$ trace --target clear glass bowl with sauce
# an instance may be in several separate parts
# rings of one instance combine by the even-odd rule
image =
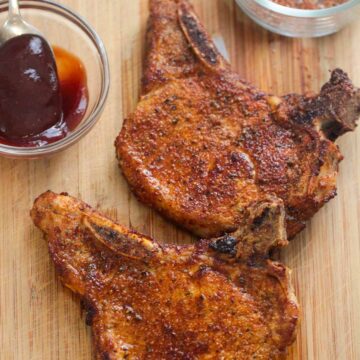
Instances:
[[[360,20],[360,0],[350,0],[340,5],[332,7],[314,10],[309,10],[293,8],[280,5],[270,0],[236,0],[240,8],[251,18],[257,23],[268,30],[283,35],[291,37],[319,37],[335,33],[354,20]]]
[[[14,158],[37,158],[54,154],[72,145],[78,141],[89,132],[99,119],[105,104],[109,90],[110,80],[109,66],[106,51],[103,42],[94,30],[83,18],[64,6],[48,0],[23,0],[21,3],[21,9],[23,18],[41,31],[52,46],[58,46],[76,56],[80,59],[85,68],[87,80],[88,100],[87,109],[80,123],[63,138],[54,142],[48,144],[33,146],[11,146],[0,142],[0,156],[4,156]],[[8,7],[8,1],[0,1],[0,23],[3,23],[6,19]]]

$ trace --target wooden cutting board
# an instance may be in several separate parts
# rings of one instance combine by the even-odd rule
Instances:
[[[189,235],[163,220],[159,215],[138,203],[130,192],[117,167],[114,154],[113,142],[121,126],[123,117],[135,108],[138,99],[145,26],[148,13],[146,0],[62,0],[64,4],[70,6],[90,21],[104,40],[110,57],[112,80],[111,90],[106,109],[99,123],[89,135],[70,149],[50,159],[34,161],[0,160],[0,360],[74,360],[91,359],[91,340],[78,299],[58,281],[48,256],[46,244],[29,219],[29,210],[35,197],[47,189],[59,192],[64,191],[81,198],[119,221],[161,241],[183,243],[193,240]],[[360,129],[355,133],[349,134],[340,139],[339,144],[345,156],[338,181],[339,195],[321,210],[308,225],[306,230],[282,252],[281,258],[292,270],[296,290],[302,309],[302,319],[297,340],[289,354],[289,359],[351,360],[360,359],[360,231],[358,221],[360,214]],[[328,70],[338,66],[348,71],[355,82],[360,86],[360,21],[333,36],[316,40],[293,40],[271,34],[251,22],[237,7],[233,0],[194,0],[198,13],[211,34],[219,34],[223,37],[233,66],[243,77],[266,90],[278,94],[316,90],[329,78]]]

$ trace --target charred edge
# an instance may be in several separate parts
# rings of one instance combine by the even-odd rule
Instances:
[[[328,139],[333,142],[337,140],[338,137],[344,133],[344,132],[351,131],[351,130],[344,131],[344,127],[339,123],[332,123],[328,122],[330,123],[324,123],[321,129]]]
[[[110,228],[107,228],[99,226],[93,223],[91,225],[98,234],[108,242],[111,243],[115,243],[119,238],[118,233]]]
[[[87,326],[92,326],[93,322],[94,319],[97,314],[97,309],[89,302],[85,300],[83,300],[82,303],[82,305],[86,312],[86,317],[85,321]]]
[[[101,360],[111,360],[111,357],[109,353],[107,352],[103,352],[101,355]]]
[[[303,125],[311,125],[314,118],[315,118],[323,114],[323,110],[320,109],[308,110],[305,109],[305,103],[302,103],[292,117],[294,121],[298,124]],[[310,103],[309,107],[313,106]]]
[[[127,255],[134,256],[139,256],[138,251],[136,248],[135,244],[132,245],[125,240],[118,232],[110,228],[97,225],[93,223],[91,225],[96,233],[106,242],[122,253],[129,254]]]
[[[270,210],[269,208],[265,208],[262,213],[258,216],[254,218],[252,225],[252,230],[254,230],[262,225],[266,219],[270,212]]]
[[[185,26],[188,32],[189,36],[194,43],[196,48],[199,50],[203,58],[211,65],[216,65],[218,62],[218,57],[216,52],[213,48],[206,35],[199,26],[197,21],[191,14],[185,14],[180,17],[182,22]]]
[[[291,108],[290,116],[292,121],[300,125],[311,125],[314,118],[315,118],[323,114],[324,108],[316,106],[316,102],[317,98],[307,98],[301,95],[291,94],[284,97],[285,102],[290,110]]]
[[[152,251],[147,249],[140,244],[127,238],[125,235],[121,234],[114,230],[110,228],[101,226],[91,223],[94,232],[96,232],[98,236],[102,238],[105,243],[107,243],[112,251],[119,252],[121,255],[136,258],[146,263],[153,255]]]
[[[235,238],[229,235],[226,235],[221,238],[213,242],[209,245],[211,249],[212,249],[220,253],[228,254],[232,255],[236,255],[237,251],[236,247],[238,242]]]

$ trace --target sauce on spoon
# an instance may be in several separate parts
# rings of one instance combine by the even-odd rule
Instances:
[[[41,36],[34,35],[21,35],[7,41],[0,49],[0,133],[7,138],[14,139],[31,135],[38,134],[60,121],[62,117],[62,103],[59,83],[57,73],[55,60],[50,48]]]
[[[88,105],[87,77],[84,66],[79,58],[57,46],[53,48],[55,59],[51,50],[43,40],[38,35],[23,35],[7,41],[0,49],[0,143],[8,145],[21,147],[40,146],[58,141],[63,138],[79,124],[84,116]]]

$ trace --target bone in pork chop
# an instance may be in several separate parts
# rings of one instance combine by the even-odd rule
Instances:
[[[279,201],[265,202],[255,209],[237,233],[213,240],[203,240],[194,245],[173,246],[161,245],[150,239],[113,222],[77,199],[48,192],[37,199],[31,212],[33,221],[45,234],[50,253],[62,282],[81,297],[88,311],[87,322],[92,326],[96,359],[182,360],[199,359],[285,359],[286,349],[294,340],[298,319],[298,306],[290,284],[288,269],[279,263],[269,260],[267,255],[270,248],[286,242],[283,204]]]
[[[353,86],[346,73],[339,69],[334,70],[329,81],[322,88],[320,94],[311,96],[291,95],[280,97],[269,95],[244,82],[237,74],[231,71],[229,65],[218,52],[186,0],[151,0],[143,85],[143,94],[135,112],[126,119],[121,132],[116,141],[116,151],[120,166],[134,193],[144,203],[156,209],[165,216],[198,235],[207,238],[234,231],[239,227],[248,209],[258,202],[266,201],[270,193],[282,199],[285,205],[288,236],[292,237],[302,230],[305,224],[322,206],[336,194],[336,179],[342,155],[334,142],[338,136],[355,128],[355,122],[360,114],[360,91]]]

